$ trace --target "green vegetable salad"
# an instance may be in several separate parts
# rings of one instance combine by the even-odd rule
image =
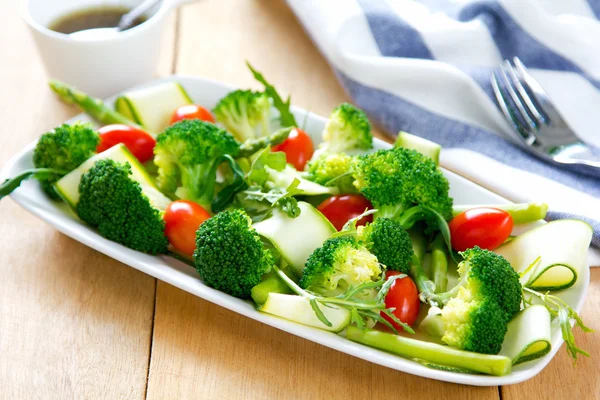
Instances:
[[[51,81],[51,88],[66,102],[76,104],[104,126],[97,130],[86,122],[60,126],[41,136],[33,153],[33,168],[1,184],[0,198],[11,193],[24,180],[33,176],[53,201],[66,201],[81,219],[107,239],[143,253],[172,255],[192,265],[207,286],[255,304],[256,310],[315,328],[331,331],[353,341],[405,357],[432,368],[464,373],[509,374],[513,365],[540,358],[551,350],[551,330],[560,329],[571,357],[588,354],[575,344],[571,325],[589,331],[575,311],[560,296],[560,291],[576,284],[591,238],[590,226],[572,219],[543,224],[548,205],[541,203],[469,206],[454,204],[447,175],[438,165],[440,146],[402,131],[394,147],[375,151],[371,124],[364,112],[349,103],[335,107],[322,131],[307,133],[290,108],[290,98],[284,100],[262,74],[249,66],[254,77],[265,87],[262,91],[236,90],[224,95],[211,109],[194,103],[181,85],[172,81],[120,95],[116,110],[61,82]],[[536,227],[515,238],[513,227],[532,222]]]

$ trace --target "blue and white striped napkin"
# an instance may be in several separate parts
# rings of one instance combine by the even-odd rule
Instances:
[[[490,71],[504,60],[517,56],[527,65],[574,129],[585,141],[600,146],[600,36],[600,0],[327,0],[288,0],[290,6],[329,62],[355,103],[366,111],[377,125],[392,134],[402,130],[425,137],[443,145],[441,164],[513,201],[544,201],[550,204],[550,220],[576,215],[593,225],[595,232],[593,244],[600,248],[600,180],[565,170],[536,159],[510,142],[511,129],[496,105],[489,81]]]

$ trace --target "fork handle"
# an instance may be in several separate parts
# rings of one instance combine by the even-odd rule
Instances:
[[[564,166],[566,165],[570,169],[576,172],[586,175],[598,178],[600,179],[600,171],[600,165],[596,165],[584,163],[578,161],[574,162],[572,160],[569,162],[556,161],[560,164]],[[599,185],[600,183],[599,179]]]
[[[548,154],[545,157],[561,166],[566,167],[576,172],[591,176],[600,178],[600,149],[583,142],[577,142],[572,144],[554,149],[549,149],[543,152]]]

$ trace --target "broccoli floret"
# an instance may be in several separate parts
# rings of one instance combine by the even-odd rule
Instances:
[[[216,189],[216,178],[217,168],[226,155],[235,156],[239,150],[239,143],[228,133],[213,124],[195,119],[196,120],[184,120],[169,127],[157,137],[157,141],[154,151],[155,156],[154,162],[158,168],[157,183],[160,189],[168,195],[194,201],[206,207],[210,205],[214,197]]]
[[[82,177],[79,186],[80,199],[76,207],[77,213],[81,219],[98,230],[102,236],[136,250],[151,254],[166,253],[168,241],[164,233],[165,224],[162,218],[162,212],[151,205],[150,201],[144,194],[138,182],[131,179],[132,170],[128,163],[118,163],[110,159],[98,160]]]
[[[222,123],[240,142],[257,137],[266,136],[270,134],[270,113],[271,105],[268,96],[264,93],[245,90],[236,90],[228,94],[218,102],[213,111],[218,122]]]
[[[500,351],[507,329],[507,321],[501,308],[498,304],[487,298],[472,294],[475,288],[467,287],[461,289],[456,297],[451,300],[442,310],[442,319],[445,331],[441,341],[453,347],[485,354],[496,354]]]
[[[375,255],[369,252],[367,248],[353,237],[349,236],[331,238],[325,241],[323,245],[312,253],[307,260],[300,283],[300,287],[324,296],[335,296],[343,293],[350,288],[372,281],[378,281],[381,277],[383,270]]]
[[[372,223],[365,226],[359,226],[357,229],[357,236],[359,241],[365,244],[369,251],[377,257],[378,261],[391,270],[399,271],[403,273],[408,273],[410,268],[410,263],[414,253],[412,243],[408,233],[404,230],[400,224],[392,220],[385,218],[378,218]]]
[[[264,274],[270,271],[274,263],[273,258],[269,251],[265,249],[257,232],[251,226],[251,219],[242,210],[229,210],[220,213],[205,221],[200,227],[196,235],[196,249],[194,253],[194,264],[202,280],[209,286],[239,298],[246,299],[250,298],[252,288],[260,282]]]
[[[434,295],[429,298],[436,302],[444,305],[441,313],[445,331],[442,340],[449,345],[466,350],[487,354],[497,354],[500,350],[507,328],[507,324],[520,309],[522,298],[522,287],[519,281],[519,276],[505,258],[490,251],[476,247],[461,253],[464,259],[459,266],[460,281],[458,285],[449,291],[438,295]]]
[[[96,149],[100,141],[98,133],[92,129],[90,124],[76,123],[71,125],[65,124],[41,136],[33,152],[33,163],[36,168],[46,168],[58,170],[68,173],[76,168],[85,161],[96,153]],[[57,176],[53,179],[41,181],[43,189],[51,198],[58,199],[59,197],[54,189],[53,184],[61,176]]]
[[[507,320],[511,319],[520,309],[522,297],[522,287],[520,283],[518,274],[504,257],[488,250],[482,249],[477,246],[460,253],[464,260],[460,263],[459,272],[461,279],[458,285],[441,297],[446,298],[461,287],[475,283],[478,291],[488,298],[491,298],[500,305],[504,312]]]
[[[367,117],[363,111],[350,104],[344,103],[334,109],[323,132],[323,142],[320,147],[319,152],[337,153],[344,153],[354,151],[364,151],[372,148],[373,144],[373,137],[371,131],[371,125]]]
[[[431,159],[411,149],[396,148],[388,150],[382,150],[359,157],[354,169],[355,185],[367,199],[369,199],[378,210],[377,217],[399,218],[405,210],[413,206],[419,205],[428,207],[438,212],[447,220],[452,219],[452,199],[449,195],[449,182]]]
[[[337,187],[342,194],[351,193],[358,193],[358,190],[353,186],[354,178],[352,172],[352,166],[356,158],[344,153],[330,154],[332,153],[322,153],[308,163],[306,177],[310,180],[324,186],[330,186]]]

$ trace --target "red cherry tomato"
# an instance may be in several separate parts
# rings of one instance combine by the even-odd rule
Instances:
[[[210,111],[203,107],[195,104],[181,106],[176,110],[175,110],[171,118],[171,125],[179,121],[186,119],[197,119],[208,122],[214,123],[215,121],[214,117]]]
[[[287,162],[293,165],[296,169],[300,171],[304,170],[306,164],[310,159],[314,153],[314,149],[312,141],[309,135],[299,128],[294,128],[286,140],[272,148],[273,151],[278,152],[280,151],[285,153],[286,155]]]
[[[493,250],[502,244],[509,236],[514,225],[512,217],[508,212],[499,209],[491,208],[481,207],[468,210],[463,212],[452,219],[449,224],[452,247],[459,252],[473,247],[478,246],[484,249]]]
[[[211,216],[202,206],[194,202],[186,200],[178,200],[171,203],[166,209],[164,214],[165,226],[165,234],[173,247],[180,252],[187,255],[192,256],[195,249],[195,242],[196,232],[201,224]]]
[[[348,194],[344,195],[338,195],[329,197],[318,206],[318,210],[331,222],[338,231],[342,229],[345,223],[351,219],[357,217],[362,214],[368,209],[373,209],[372,205],[367,199],[360,195],[352,194]],[[373,221],[373,215],[369,215],[362,218],[357,222],[357,226],[364,225]]]
[[[114,124],[105,126],[99,129],[100,139],[100,143],[97,148],[98,153],[102,152],[120,143],[124,144],[139,161],[143,163],[153,158],[153,152],[156,142],[153,137],[141,129],[121,124]]]
[[[413,325],[418,317],[420,306],[419,294],[416,285],[410,277],[406,276],[395,280],[385,298],[385,304],[386,308],[395,308],[392,314],[401,321],[409,325]],[[402,329],[389,317],[383,314],[382,315],[387,321],[393,324],[397,329]],[[386,278],[400,274],[398,271],[386,271]]]

